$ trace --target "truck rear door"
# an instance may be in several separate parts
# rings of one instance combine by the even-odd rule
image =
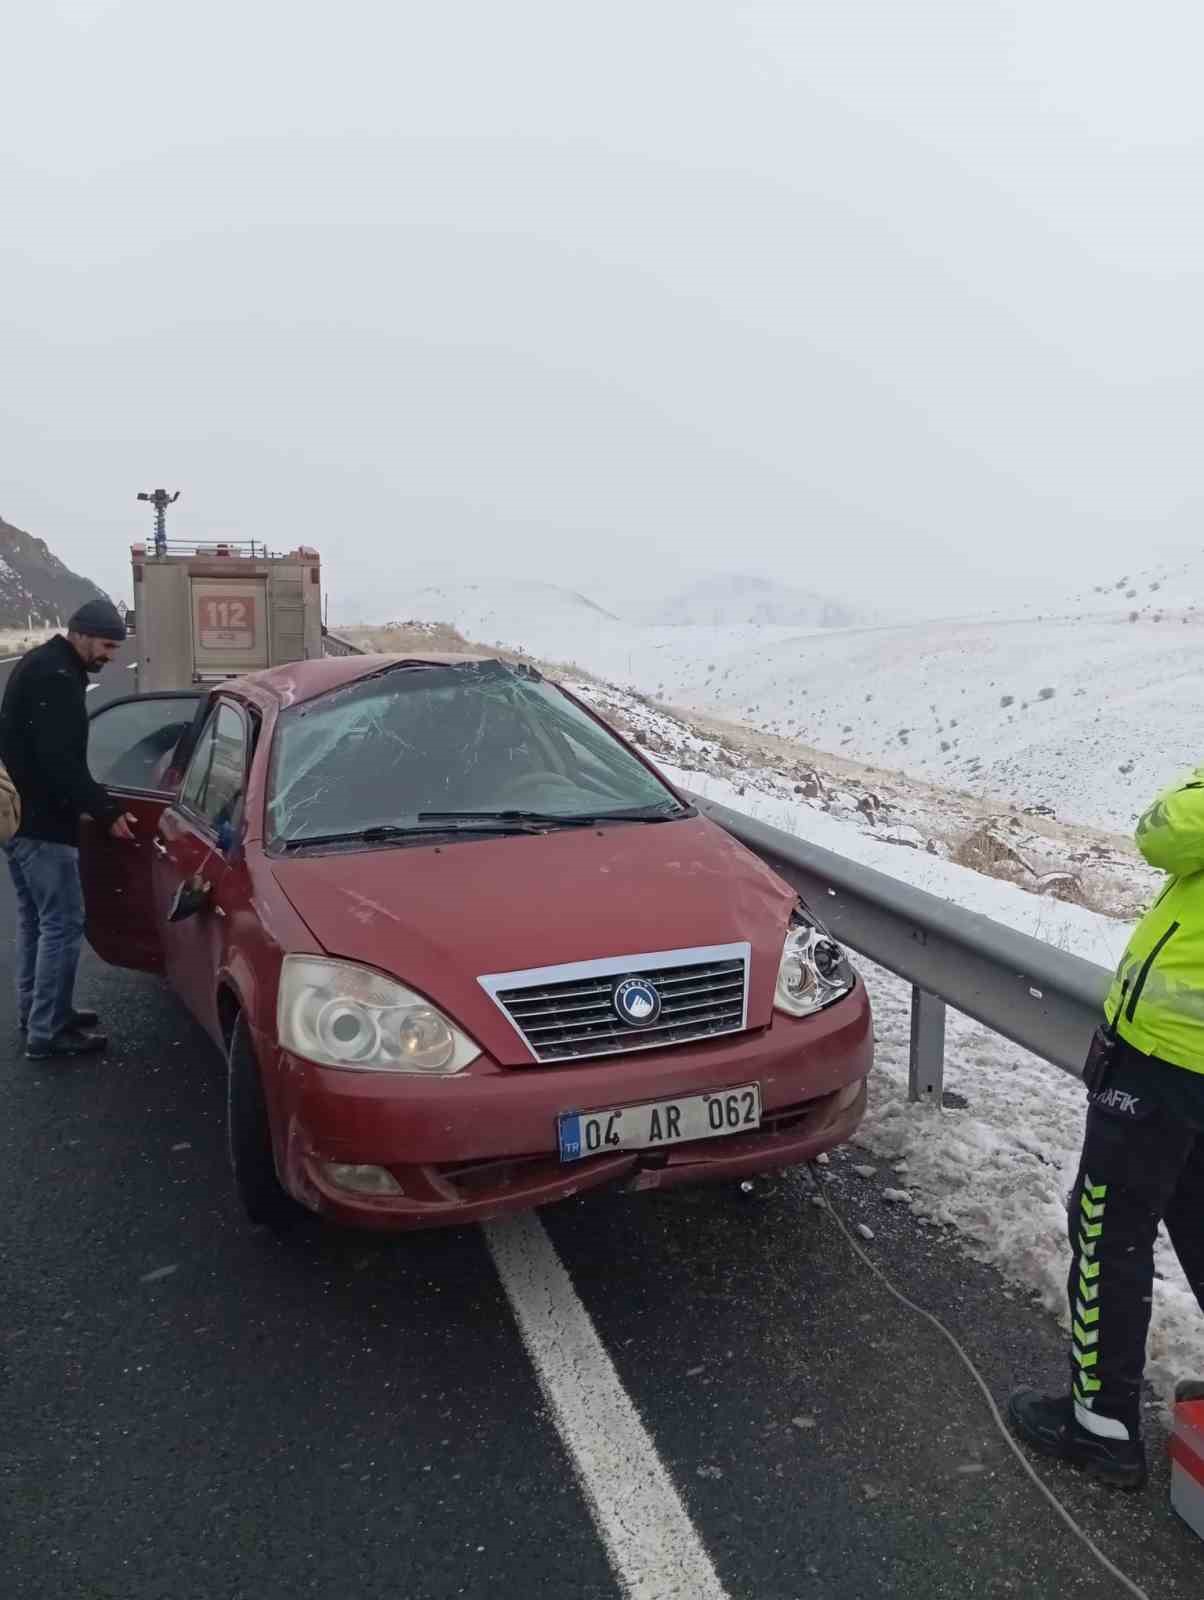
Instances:
[[[267,667],[270,661],[270,623],[267,580],[264,576],[190,577],[192,602],[193,656],[196,675],[204,680],[236,676]]]

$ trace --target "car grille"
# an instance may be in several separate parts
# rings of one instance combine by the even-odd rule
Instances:
[[[739,1031],[745,1026],[749,946],[739,945],[668,953],[678,959],[638,957],[549,968],[480,979],[540,1063],[557,1062],[659,1048]],[[651,1025],[634,1026],[621,1020],[611,1001],[617,981],[636,977],[650,982],[661,998],[661,1013]]]

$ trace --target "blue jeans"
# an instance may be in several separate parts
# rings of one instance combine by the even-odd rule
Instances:
[[[4,846],[18,901],[17,1001],[19,1017],[27,1023],[30,1042],[46,1043],[64,1029],[73,1008],[74,989],[84,933],[85,917],[77,847],[29,838],[19,835]]]

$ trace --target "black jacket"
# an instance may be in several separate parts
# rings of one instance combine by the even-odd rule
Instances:
[[[26,654],[11,671],[0,708],[0,755],[19,793],[22,807],[21,836],[69,845],[78,845],[78,821],[85,813],[108,827],[124,809],[91,777],[87,762],[88,722],[86,708],[87,671],[68,639],[59,635]]]

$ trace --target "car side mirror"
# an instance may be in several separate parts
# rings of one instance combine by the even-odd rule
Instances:
[[[211,888],[210,884],[201,880],[200,875],[195,875],[179,885],[168,914],[168,923],[176,923],[185,920],[208,907]]]

